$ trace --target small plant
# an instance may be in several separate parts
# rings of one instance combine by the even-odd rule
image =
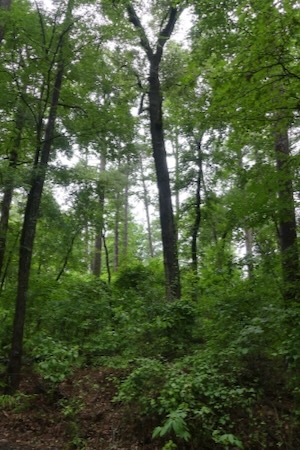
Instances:
[[[85,440],[80,436],[81,429],[80,428],[80,423],[77,417],[81,410],[83,409],[84,405],[81,399],[75,398],[71,399],[62,399],[59,403],[63,415],[67,421],[67,430],[70,437],[70,444],[71,448],[81,450],[85,450],[86,446]]]
[[[244,449],[244,447],[242,443],[235,435],[228,433],[223,434],[217,430],[216,430],[212,433],[212,437],[214,441],[215,442],[222,445],[223,449],[226,450],[233,447],[239,449]]]
[[[49,337],[43,337],[35,349],[35,359],[36,361],[35,366],[38,373],[47,381],[54,385],[55,385],[62,381],[71,374],[74,368],[79,362],[79,354],[77,346],[67,346],[55,341]]]
[[[189,441],[191,435],[188,429],[187,422],[186,424],[187,410],[186,412],[183,407],[171,412],[167,415],[167,419],[163,425],[164,426],[159,426],[154,429],[153,434],[153,438],[159,437],[163,437],[172,433],[173,432],[177,438],[183,439],[185,441]]]
[[[11,410],[16,413],[20,412],[25,411],[31,408],[34,397],[33,395],[28,395],[19,392],[12,396],[10,395],[5,395],[5,394],[0,396],[0,410]]]

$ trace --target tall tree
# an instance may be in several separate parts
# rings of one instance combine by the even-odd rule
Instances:
[[[290,2],[273,2],[266,0],[250,2],[246,9],[232,1],[214,8],[204,2],[199,12],[199,21],[196,27],[194,46],[202,71],[202,75],[210,85],[211,91],[209,114],[213,126],[227,128],[227,133],[235,129],[235,136],[246,149],[254,144],[253,137],[260,133],[265,139],[265,151],[261,164],[257,158],[256,166],[268,163],[268,171],[272,171],[275,165],[278,171],[273,174],[272,190],[277,189],[277,203],[274,201],[267,217],[278,222],[284,298],[289,301],[297,298],[299,271],[299,256],[298,252],[295,213],[293,160],[288,136],[298,124],[299,56],[298,46],[294,44],[299,41],[299,11],[294,0]],[[221,77],[223,82],[219,83]],[[248,140],[245,133],[246,128]]]
[[[139,36],[141,46],[145,53],[149,63],[148,92],[149,108],[150,128],[153,153],[155,164],[158,190],[159,194],[159,207],[163,249],[164,265],[166,281],[167,295],[168,299],[180,298],[181,293],[177,243],[177,235],[172,203],[169,172],[168,170],[164,136],[163,113],[163,101],[160,77],[160,66],[163,55],[164,46],[171,36],[181,11],[180,6],[170,6],[164,17],[155,46],[154,51],[151,45],[146,32],[136,11],[132,3],[127,6],[127,11],[129,20],[134,26]]]
[[[54,71],[52,84],[46,77],[44,88],[48,90],[47,100],[48,104],[45,113],[47,112],[47,117],[43,116],[38,117],[36,133],[37,135],[37,144],[30,188],[27,199],[21,236],[20,240],[19,263],[18,282],[16,304],[13,328],[12,344],[7,373],[7,391],[13,393],[19,386],[22,361],[24,327],[25,323],[27,298],[33,247],[38,216],[49,159],[54,137],[56,119],[59,100],[66,66],[66,57],[65,55],[68,35],[72,26],[72,13],[74,0],[69,0],[65,13],[65,17],[60,34],[57,41],[56,51],[50,63],[50,70]],[[44,122],[46,118],[46,123],[44,129]]]

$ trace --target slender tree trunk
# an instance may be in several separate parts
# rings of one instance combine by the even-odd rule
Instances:
[[[77,231],[72,237],[64,259],[63,262],[62,266],[56,278],[57,283],[58,282],[65,271],[66,268],[73,249],[75,240],[79,233],[79,231]]]
[[[195,202],[195,216],[194,223],[192,229],[191,256],[192,254],[192,267],[194,275],[198,277],[198,254],[197,243],[201,222],[201,182],[203,177],[202,162],[201,139],[197,143],[197,163],[198,169],[196,185]]]
[[[290,165],[290,149],[287,129],[283,129],[279,124],[278,129],[275,134],[275,145],[278,180],[279,221],[280,245],[281,250],[282,272],[284,287],[284,292],[285,300],[289,302],[297,299],[298,294],[299,272],[299,256],[297,244],[297,231],[293,193],[292,175]]]
[[[119,228],[120,222],[120,194],[121,193],[117,192],[116,197],[116,207],[115,214],[114,235],[114,269],[115,273],[118,269],[119,267],[119,242],[120,236],[119,238],[120,232]]]
[[[9,177],[4,190],[2,202],[1,207],[0,230],[0,274],[2,273],[5,253],[9,220],[10,209],[13,196],[14,184],[14,177],[13,172],[16,170],[18,158],[18,153],[20,146],[21,142],[22,132],[24,121],[24,116],[23,112],[19,106],[16,115],[16,135],[13,140],[12,149],[10,153],[9,160]]]
[[[106,241],[105,233],[103,232],[102,236],[104,249],[105,251],[105,256],[106,264],[108,279],[108,284],[112,283],[111,282],[111,272],[109,258],[109,254],[107,246]]]
[[[94,258],[93,265],[93,275],[99,278],[101,274],[102,258],[102,241],[104,213],[105,195],[105,189],[103,181],[100,179],[98,190],[99,217],[96,231],[95,248]],[[106,169],[106,155],[101,153],[100,162],[100,178],[104,173]]]
[[[146,215],[147,233],[148,236],[149,250],[150,257],[153,258],[154,256],[153,243],[151,225],[150,217],[149,200],[149,196],[145,178],[144,173],[142,158],[141,154],[140,157],[140,167],[142,180],[143,188],[143,197]]]
[[[124,221],[123,238],[123,242],[122,259],[126,260],[128,253],[128,239],[129,231],[128,233],[129,221],[129,168],[126,168],[126,182],[124,192]]]
[[[130,22],[135,26],[139,33],[140,39],[140,44],[144,50],[148,59],[150,66],[149,76],[148,80],[149,86],[148,94],[149,104],[150,128],[153,154],[155,164],[158,190],[159,196],[159,205],[163,252],[164,266],[166,282],[166,293],[169,300],[181,297],[179,266],[177,244],[177,235],[173,210],[168,166],[164,137],[163,120],[162,95],[159,74],[160,63],[162,58],[164,46],[170,37],[180,13],[178,8],[171,6],[165,16],[166,25],[160,32],[156,44],[155,53],[152,49],[144,29],[132,5],[130,3],[127,7]]]
[[[253,233],[251,228],[247,228],[244,230],[245,242],[246,253],[247,269],[248,277],[250,280],[253,276],[253,260],[252,262],[253,254]]]
[[[180,197],[179,195],[180,191],[179,187],[180,179],[179,156],[179,138],[178,131],[176,128],[175,135],[175,147],[174,151],[175,161],[175,207],[176,205],[175,212],[176,230],[178,234],[178,230],[179,218],[180,206]],[[178,235],[177,238],[178,240]]]
[[[24,220],[23,225],[20,242],[18,281],[17,294],[13,330],[13,334],[11,352],[8,365],[7,378],[7,392],[14,393],[18,388],[20,380],[20,375],[22,363],[23,343],[23,339],[26,311],[27,296],[32,256],[36,227],[47,167],[50,155],[52,144],[58,104],[62,83],[64,71],[64,67],[61,61],[59,65],[54,84],[49,113],[47,121],[43,143],[41,149],[38,146],[36,153],[41,157],[33,172],[33,176],[25,210]]]
[[[12,247],[7,258],[5,266],[3,269],[3,272],[1,277],[0,294],[0,296],[2,292],[9,272],[9,268],[12,258],[17,246],[19,238],[20,238],[20,231],[19,231],[16,236]]]

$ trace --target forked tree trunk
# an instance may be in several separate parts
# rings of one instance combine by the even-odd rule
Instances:
[[[297,231],[294,200],[293,195],[293,187],[291,170],[290,165],[290,149],[287,129],[283,129],[279,124],[279,128],[275,134],[275,145],[278,180],[279,221],[280,244],[281,252],[282,272],[284,287],[284,294],[286,302],[296,300],[298,296],[299,270],[299,256],[297,244]]]
[[[161,31],[156,43],[155,53],[152,49],[144,29],[132,5],[128,4],[127,9],[130,22],[134,25],[138,32],[140,37],[140,44],[144,50],[148,59],[150,67],[148,82],[148,90],[150,127],[153,153],[155,165],[157,182],[159,197],[159,206],[163,251],[164,267],[166,282],[166,293],[169,300],[179,298],[181,294],[177,242],[177,235],[173,210],[169,175],[165,145],[164,136],[163,120],[162,95],[159,72],[164,46],[170,37],[180,13],[178,8],[171,6],[166,15],[166,25]]]

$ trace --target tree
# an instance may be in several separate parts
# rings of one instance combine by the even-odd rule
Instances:
[[[180,298],[180,280],[177,243],[177,235],[172,204],[169,174],[167,163],[164,137],[163,116],[163,112],[162,105],[163,101],[159,71],[165,44],[169,40],[181,11],[181,8],[176,6],[170,6],[164,18],[155,46],[155,50],[153,50],[144,28],[131,2],[127,7],[127,11],[129,20],[134,26],[138,33],[141,47],[143,48],[149,63],[148,92],[150,126],[153,154],[155,164],[159,197],[159,206],[162,238],[164,262],[166,280],[167,296],[169,299]]]
[[[240,147],[252,147],[251,137],[258,133],[265,137],[265,160],[268,156],[270,166],[278,168],[273,183],[273,188],[276,182],[278,202],[273,204],[273,210],[269,218],[275,218],[278,226],[285,300],[289,302],[298,298],[299,264],[295,214],[293,160],[288,136],[298,124],[298,98],[299,68],[297,62],[299,55],[295,44],[299,32],[298,11],[294,1],[278,5],[266,0],[262,2],[253,1],[245,9],[231,1],[224,7],[212,9],[208,4],[203,6],[206,16],[199,9],[200,19],[196,27],[201,30],[202,38],[195,42],[194,52],[201,60],[202,74],[211,89],[209,113],[211,122],[216,127],[227,127],[227,133],[234,130],[238,139],[238,132],[245,138],[245,129],[248,129],[248,140],[244,139]],[[272,147],[273,153],[267,152]],[[221,76],[223,83],[219,83]]]
[[[46,98],[48,104],[47,109],[43,111],[47,116],[42,115],[37,118],[37,126],[36,130],[37,138],[37,146],[35,151],[35,155],[30,188],[27,199],[21,236],[20,240],[19,263],[18,282],[16,304],[13,328],[12,344],[7,373],[7,391],[13,394],[19,385],[22,360],[23,340],[25,319],[26,315],[26,304],[33,248],[38,216],[48,164],[54,136],[58,105],[66,66],[66,54],[65,56],[68,35],[72,26],[72,18],[73,0],[69,0],[65,12],[65,18],[60,33],[53,58],[50,62],[50,70],[53,70],[53,82],[49,83],[47,73],[41,88],[48,91]],[[45,58],[48,59],[47,54],[49,49],[45,48]],[[46,118],[45,128],[43,123]],[[43,96],[41,101],[44,101]]]

